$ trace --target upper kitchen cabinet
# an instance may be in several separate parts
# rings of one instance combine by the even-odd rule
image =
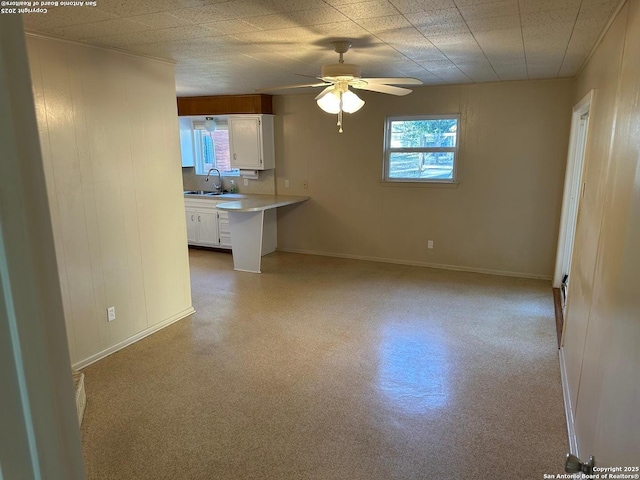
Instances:
[[[179,117],[180,140],[182,161],[182,167],[195,167],[195,153],[192,128],[192,123],[190,117]]]
[[[242,114],[244,115],[229,115],[228,118],[231,161],[232,168],[247,170],[266,170],[275,168],[274,135],[274,122],[273,115],[256,114],[252,115]]]

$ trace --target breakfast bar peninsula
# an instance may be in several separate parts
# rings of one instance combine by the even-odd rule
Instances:
[[[215,208],[228,212],[234,266],[234,270],[256,273],[261,273],[261,257],[276,250],[277,242],[277,219],[276,208],[301,203],[309,199],[309,197],[303,196],[271,195],[252,195],[248,198],[244,198],[235,201],[220,203]]]

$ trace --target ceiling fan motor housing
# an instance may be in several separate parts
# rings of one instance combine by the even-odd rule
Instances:
[[[354,64],[340,63],[332,64],[324,65],[321,70],[321,79],[330,79],[336,81],[343,80],[350,81],[348,80],[359,79],[361,76],[361,70],[359,66]]]

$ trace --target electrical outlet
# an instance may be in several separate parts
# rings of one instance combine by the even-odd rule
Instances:
[[[290,181],[287,179],[285,179],[284,184],[285,188],[289,188],[290,186]]]
[[[434,247],[434,242],[432,240],[428,240],[428,249],[433,249]]]
[[[249,184],[249,180],[245,178],[244,180],[243,178],[243,182],[244,186],[248,186]]]
[[[304,189],[308,189],[308,180],[303,180],[303,187]]]
[[[115,308],[114,306],[107,308],[108,321],[110,322],[115,320],[116,319],[116,315]]]

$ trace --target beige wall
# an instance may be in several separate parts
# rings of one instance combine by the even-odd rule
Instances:
[[[365,107],[354,115],[345,115],[344,134],[338,134],[334,117],[319,110],[310,94],[274,97],[276,115],[276,182],[278,194],[308,194],[312,200],[300,206],[279,209],[278,249],[375,259],[549,278],[553,271],[574,85],[572,80],[557,80],[418,88],[406,98],[364,93]],[[382,183],[383,128],[385,115],[437,114],[461,113],[461,145],[457,188],[388,184]],[[434,240],[434,250],[427,250],[427,240]],[[290,179],[291,187],[284,189],[284,179]],[[305,179],[310,183],[307,191],[302,187]]]
[[[28,49],[41,144],[51,211],[72,364],[86,363],[192,311],[180,166],[178,128],[173,65],[66,42],[29,37]],[[115,305],[117,319],[107,323],[106,308]]]
[[[580,204],[567,307],[564,352],[571,403],[574,410],[576,435],[581,456],[594,455],[599,465],[608,466],[637,465],[640,457],[640,350],[637,343],[640,335],[640,174],[640,0],[630,0],[623,8],[577,81],[576,102],[591,90],[595,88],[595,100],[592,106],[584,176],[585,190]]]

